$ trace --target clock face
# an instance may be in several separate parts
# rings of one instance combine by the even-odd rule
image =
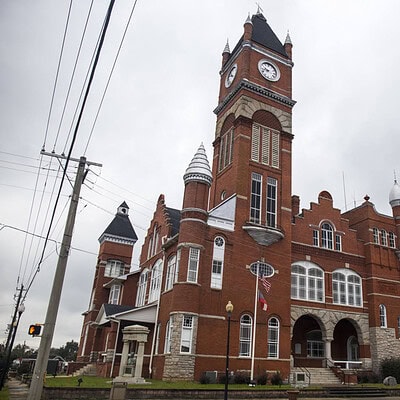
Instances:
[[[237,71],[237,64],[234,64],[230,69],[227,74],[225,80],[225,87],[228,88],[232,83],[236,75]]]
[[[280,72],[277,66],[272,63],[272,62],[265,60],[260,60],[258,64],[258,67],[259,71],[264,78],[271,81],[278,81],[280,77]]]

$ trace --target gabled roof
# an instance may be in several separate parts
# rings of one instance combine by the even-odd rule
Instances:
[[[253,25],[252,34],[251,40],[287,58],[289,57],[286,52],[284,47],[267,22],[265,17],[260,12],[252,16],[251,21]],[[244,36],[242,36],[237,44],[233,50],[231,54],[232,55],[241,47],[243,42]]]

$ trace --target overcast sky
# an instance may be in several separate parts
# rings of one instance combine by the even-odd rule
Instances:
[[[133,268],[137,268],[141,246],[159,194],[164,193],[168,207],[181,208],[184,171],[202,141],[211,161],[214,130],[222,51],[228,38],[232,50],[242,33],[248,13],[255,13],[258,5],[252,0],[214,0],[192,1],[138,0],[92,134],[92,126],[126,26],[134,0],[117,0],[73,153],[75,159],[85,154],[88,160],[104,164],[102,168],[91,167],[81,194],[70,257],[66,275],[53,346],[59,347],[70,340],[79,340],[83,312],[87,309],[96,263],[99,237],[112,219],[119,204],[126,200],[130,208],[130,217],[139,238],[134,250]],[[293,193],[300,196],[302,208],[307,208],[323,189],[332,193],[335,207],[344,210],[360,204],[367,193],[380,213],[391,215],[388,197],[396,170],[400,175],[399,144],[399,71],[400,3],[396,0],[281,0],[277,2],[260,1],[263,12],[273,30],[283,42],[289,29],[293,45],[293,96],[297,103],[293,111]],[[43,248],[43,240],[34,240],[22,230],[45,236],[54,201],[51,197],[58,163],[54,158],[40,156],[41,147],[58,154],[68,151],[70,140],[68,136],[74,111],[93,50],[107,7],[106,1],[95,0],[62,124],[61,117],[90,1],[80,0],[73,3],[51,117],[47,123],[69,4],[68,0],[2,0],[0,8],[0,223],[7,226],[0,230],[0,342],[6,338],[5,329],[11,318],[14,294],[18,285],[29,283]],[[59,248],[51,241],[46,250],[45,259],[29,291],[16,341],[37,348],[40,340],[27,335],[28,324],[44,321]],[[71,186],[66,182],[51,238],[61,240]],[[43,168],[37,178],[39,164]]]

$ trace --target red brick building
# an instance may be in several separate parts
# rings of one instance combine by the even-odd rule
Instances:
[[[227,332],[226,304],[231,301],[234,306],[230,321],[230,371],[249,371],[252,377],[279,371],[284,379],[300,380],[310,371],[314,381],[325,379],[315,375],[336,365],[346,372],[354,369],[379,370],[380,359],[400,353],[400,279],[397,243],[400,226],[400,187],[396,182],[390,194],[393,216],[379,214],[367,197],[362,205],[344,213],[335,208],[330,194],[323,190],[309,209],[300,209],[300,199],[292,193],[292,112],[295,102],[292,98],[292,44],[289,36],[281,44],[262,14],[258,13],[245,21],[243,35],[231,52],[226,45],[222,57],[219,103],[214,111],[217,117],[211,168],[202,144],[184,174],[184,192],[182,210],[168,208],[161,194],[140,255],[140,271],[129,272],[132,253],[137,237],[129,221],[127,204],[121,205],[114,220],[100,238],[100,249],[89,309],[85,312],[78,360],[94,364],[101,375],[116,376],[127,366],[135,364],[139,344],[131,340],[125,365],[120,366],[125,327],[144,326],[149,332],[143,355],[143,376],[167,380],[199,380],[205,371],[225,371]],[[267,276],[270,287],[257,278]],[[264,299],[268,310],[260,308]]]

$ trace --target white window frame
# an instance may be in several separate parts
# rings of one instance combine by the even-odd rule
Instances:
[[[379,232],[378,228],[374,227],[373,229],[372,227],[373,237],[373,242],[374,244],[378,244],[380,243],[379,238]]]
[[[110,289],[109,298],[108,303],[111,304],[117,305],[119,304],[121,289],[121,285],[117,284],[113,284]]]
[[[280,323],[277,317],[271,317],[268,321],[268,358],[278,359],[279,357],[279,345],[280,327]]]
[[[278,187],[278,183],[277,179],[271,177],[267,177],[267,187],[266,194],[267,192],[266,203],[266,225],[269,227],[276,228],[277,224],[277,201]]]
[[[313,245],[317,247],[319,247],[319,231],[318,229],[314,229],[313,232]]]
[[[200,249],[192,247],[189,248],[188,270],[187,277],[187,281],[190,282],[197,283],[200,253]]]
[[[321,303],[325,301],[325,289],[324,285],[325,283],[324,270],[317,265],[308,261],[299,261],[292,264],[291,271],[291,297],[292,299],[316,302],[320,302]]]
[[[363,305],[362,278],[357,273],[351,270],[347,269],[338,269],[332,272],[332,300],[334,304],[344,305],[354,307],[362,307]],[[360,282],[354,282],[355,279]]]
[[[148,281],[149,271],[146,267],[141,273],[140,275],[137,292],[135,305],[138,307],[145,305],[146,301],[147,285]]]
[[[165,291],[169,290],[173,288],[173,283],[175,282],[176,272],[176,267],[177,259],[176,255],[173,255],[168,258],[167,265],[166,278],[165,287]]]
[[[380,326],[382,328],[387,328],[387,312],[386,307],[384,304],[380,304],[379,307]]]
[[[251,178],[251,185],[250,208],[250,222],[258,224],[261,224],[262,197],[262,175],[258,173],[253,172]]]
[[[180,349],[180,353],[189,353],[189,355],[192,351],[192,345],[193,327],[194,319],[192,315],[183,315],[182,323],[181,340]]]
[[[221,136],[220,146],[219,163],[219,171],[221,171],[231,164],[232,163],[233,149],[234,130],[231,128]]]
[[[240,325],[239,348],[239,357],[250,357],[252,350],[252,339],[253,321],[252,317],[248,314],[243,314],[240,319]]]
[[[124,274],[125,270],[123,261],[111,259],[109,261],[108,259],[105,268],[104,276],[107,277],[118,277]]]
[[[168,353],[167,354],[171,353],[171,346],[172,328],[172,317],[170,317],[170,318],[167,322],[165,332],[165,336],[164,353]]]
[[[385,229],[381,229],[380,233],[381,235],[381,245],[384,246],[388,246],[387,235],[387,233]]]
[[[396,248],[396,244],[395,235],[393,232],[389,232],[389,247],[392,248]]]
[[[222,236],[217,236],[214,240],[213,257],[212,264],[211,269],[212,267],[211,276],[211,282],[210,286],[214,289],[221,289],[222,287],[223,272],[224,264],[225,244],[225,240]]]
[[[160,259],[156,261],[156,262],[153,266],[152,270],[151,271],[150,286],[149,291],[148,303],[151,303],[159,299],[161,285],[162,275],[162,260]]]
[[[328,222],[326,222],[326,221],[322,223],[321,228],[321,247],[324,248],[328,249],[333,250],[333,242],[334,238],[333,237],[334,233],[334,229],[332,225]]]

